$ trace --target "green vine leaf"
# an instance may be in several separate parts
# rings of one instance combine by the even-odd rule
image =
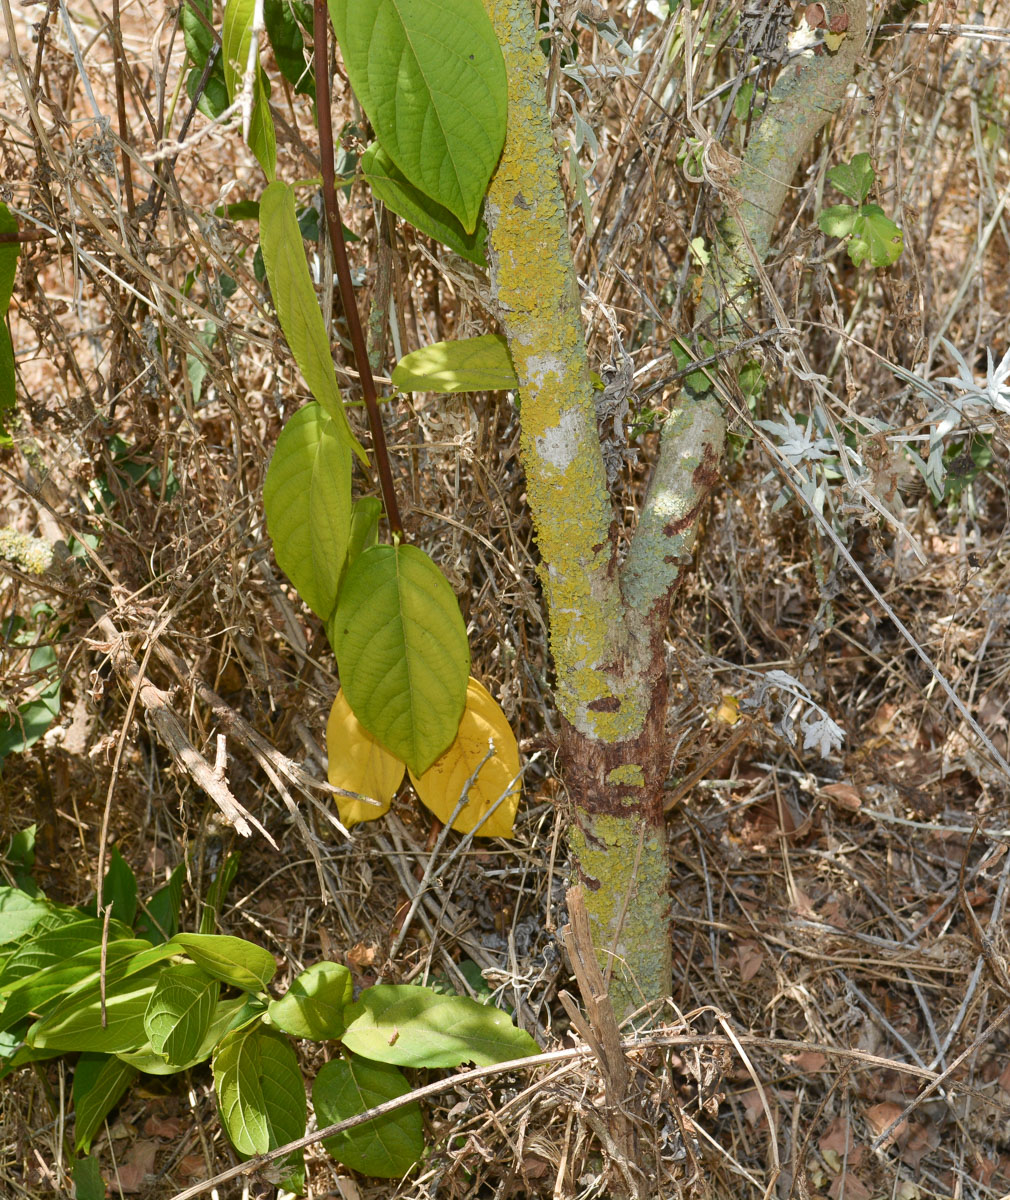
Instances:
[[[848,247],[848,253],[854,265],[858,266],[864,261],[869,261],[872,266],[879,268],[889,266],[895,262],[903,251],[903,234],[899,227],[876,205],[862,205],[853,226],[852,235]]]
[[[269,185],[262,195],[260,203],[260,233],[262,254],[273,299],[284,335],[312,394],[333,421],[341,439],[367,465],[367,455],[350,429],[337,383],[327,334],[306,260],[296,214],[294,193],[288,185],[278,181]]]
[[[487,334],[471,338],[434,343],[407,354],[398,362],[392,374],[393,384],[404,393],[420,391],[446,393],[511,390],[519,387],[505,337],[495,334]]]
[[[862,204],[873,185],[875,174],[868,154],[862,153],[854,156],[850,162],[837,165],[827,171],[827,178],[836,188],[857,204]]]
[[[347,552],[352,520],[350,453],[334,421],[314,402],[297,411],[288,421],[278,439],[264,483],[263,499],[268,531],[273,542],[276,560],[307,605],[325,622],[333,613]]]
[[[327,630],[337,658],[341,684],[355,717],[382,745],[420,775],[442,754],[454,738],[465,705],[470,659],[466,630],[454,593],[438,567],[416,546],[376,546],[363,552],[346,573],[334,615]]]
[[[367,149],[361,159],[362,171],[374,194],[380,198],[388,208],[420,231],[453,250],[461,256],[482,267],[487,265],[486,253],[487,227],[481,219],[474,232],[468,233],[454,214],[426,195],[406,178],[382,147],[376,141]]]
[[[845,204],[831,207],[820,212],[817,218],[819,227],[826,235],[839,238],[848,237],[851,233],[857,217],[857,210],[849,205]]]
[[[328,0],[329,10],[351,84],[385,151],[410,182],[456,216],[468,233],[475,230],[483,197],[504,143],[507,108],[506,72],[501,49],[481,0]]]
[[[423,1120],[420,1105],[414,1102],[325,1140],[322,1144],[334,1159],[355,1171],[378,1178],[399,1178],[419,1160],[424,1150]],[[333,1059],[321,1068],[312,1086],[312,1102],[319,1127],[335,1124],[410,1092],[410,1084],[396,1067],[352,1056],[348,1059]]]
[[[346,1010],[347,1027],[342,1038],[345,1047],[369,1059],[399,1066],[420,1067],[454,1067],[468,1061],[482,1065],[538,1054],[540,1048],[531,1036],[513,1025],[507,1013],[467,997],[439,995],[428,988],[409,985],[376,985],[363,992],[359,1000]]]

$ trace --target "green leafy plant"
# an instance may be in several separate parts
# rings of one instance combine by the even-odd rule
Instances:
[[[182,894],[180,870],[138,910],[138,884],[126,861],[114,849],[101,894],[105,913],[111,910],[103,946],[103,923],[96,911],[53,904],[36,890],[0,886],[0,1079],[27,1063],[70,1053],[79,1054],[73,1080],[75,1151],[87,1155],[106,1117],[140,1075],[171,1075],[210,1061],[221,1122],[237,1152],[246,1157],[276,1149],[305,1135],[307,1118],[306,1087],[292,1038],[331,1043],[336,1056],[319,1071],[310,1089],[318,1126],[338,1123],[411,1089],[400,1068],[449,1068],[468,1062],[483,1065],[539,1053],[536,1043],[502,1011],[472,999],[414,985],[374,985],[354,1000],[350,971],[342,964],[323,960],[300,972],[280,996],[273,991],[277,965],[271,953],[243,938],[206,932],[177,932]],[[420,1106],[415,1102],[327,1139],[328,1152],[346,1165],[375,1176],[399,1178],[425,1150]],[[305,1186],[301,1150],[285,1158],[285,1187],[297,1192]],[[234,869],[226,863],[208,900],[210,922]],[[8,849],[7,862],[30,859],[30,830]],[[158,935],[143,936],[157,917]]]
[[[878,205],[865,203],[874,182],[875,174],[868,154],[855,155],[852,160],[828,170],[827,175],[836,188],[855,203],[837,205],[823,210],[817,217],[821,230],[828,235],[848,240],[847,250],[852,263],[857,266],[866,261],[877,268],[891,266],[901,254],[903,246],[903,233]]]

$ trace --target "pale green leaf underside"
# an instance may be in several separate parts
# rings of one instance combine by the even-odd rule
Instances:
[[[323,1145],[337,1161],[368,1176],[398,1179],[419,1159],[424,1150],[423,1122],[420,1106],[415,1102],[325,1140]],[[312,1101],[319,1127],[335,1124],[407,1093],[410,1089],[409,1083],[395,1067],[353,1057],[349,1059],[335,1059],[321,1068],[313,1084]]]
[[[222,56],[226,83],[230,100],[233,104],[241,98],[248,68],[256,0],[226,0],[222,28]],[[269,109],[266,80],[257,55],[254,55],[251,86],[251,112],[246,133],[249,146],[257,158],[268,179],[273,179],[276,171],[276,141],[272,117]]]
[[[338,435],[367,465],[367,456],[349,426],[335,374],[329,341],[308,268],[296,215],[294,193],[284,182],[276,182],[269,185],[262,195],[260,203],[260,237],[264,264],[281,327],[297,364],[312,394],[335,423]]]
[[[191,1060],[202,1044],[216,1009],[221,982],[209,976],[200,967],[190,964],[177,964],[163,969],[145,1014],[145,1026],[153,1053],[163,1056],[169,1064],[183,1064]]]
[[[505,62],[481,0],[329,0],[329,8],[351,85],[376,132],[378,140],[410,182],[458,217],[468,233],[475,229],[485,190],[504,143],[507,103]]]
[[[246,1156],[263,1153],[302,1135],[305,1129],[306,1107],[304,1087],[294,1050],[282,1035],[257,1024],[228,1034],[222,1041],[214,1057],[214,1082],[222,1122],[236,1150]]]
[[[478,265],[487,266],[485,247],[488,232],[486,226],[481,220],[473,233],[468,233],[454,214],[411,184],[380,145],[376,142],[367,149],[361,160],[362,171],[374,194],[380,198],[388,208],[420,231]]]
[[[453,1067],[469,1061],[482,1065],[538,1054],[540,1049],[530,1035],[514,1026],[507,1013],[466,997],[438,995],[424,988],[407,985],[377,985],[363,993],[359,1001],[346,1010],[347,1027],[342,1038],[345,1047],[364,1057],[400,1066]]]
[[[346,574],[328,631],[337,659],[341,684],[355,716],[370,733],[419,776],[446,750],[454,738],[465,705],[470,656],[465,628],[453,590],[432,560],[415,546],[377,546],[363,552]]]
[[[393,384],[403,392],[419,391],[445,393],[510,390],[519,386],[504,336],[493,334],[485,334],[473,338],[435,343],[412,352],[400,359],[392,374]]]
[[[324,621],[332,615],[347,549],[352,515],[350,454],[333,421],[317,403],[309,404],[294,414],[286,424],[278,440],[264,483],[263,498],[268,530],[273,541],[276,560],[307,605]]]

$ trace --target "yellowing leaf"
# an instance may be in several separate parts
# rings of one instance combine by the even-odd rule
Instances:
[[[403,778],[405,767],[403,762],[388,751],[362,726],[353,713],[341,688],[337,694],[328,721],[326,735],[329,781],[333,786],[368,797],[379,803],[373,804],[337,795],[336,800],[340,819],[346,827],[380,817],[386,813]]]
[[[456,737],[449,747],[420,778],[410,772],[411,781],[422,802],[443,822],[449,821],[468,781],[488,754],[489,742],[493,742],[494,752],[483,765],[469,790],[467,801],[451,827],[466,834],[478,826],[478,836],[511,837],[520,793],[518,747],[513,733],[500,707],[481,683],[471,676],[468,681],[466,704]],[[483,818],[505,792],[506,797],[487,820],[481,823]]]

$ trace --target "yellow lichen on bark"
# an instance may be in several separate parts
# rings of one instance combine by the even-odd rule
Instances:
[[[599,444],[578,293],[568,245],[568,231],[554,142],[544,102],[544,67],[528,0],[486,0],[486,7],[502,45],[509,83],[508,131],[501,161],[489,188],[485,213],[490,232],[489,255],[493,287],[519,383],[522,403],[522,451],[529,501],[544,566],[541,575],[549,614],[559,709],[575,727],[611,742],[637,734],[646,709],[614,674],[615,648],[625,636],[626,617],[612,568],[611,507]],[[619,706],[596,712],[589,704],[613,697],[616,685],[621,693]]]

